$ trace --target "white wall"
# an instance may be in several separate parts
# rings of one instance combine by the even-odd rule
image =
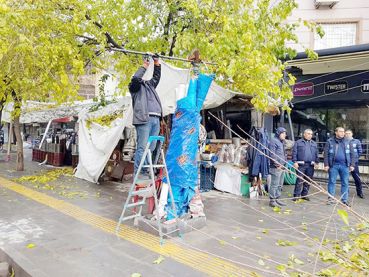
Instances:
[[[314,0],[296,0],[299,6],[293,13],[288,22],[296,22],[299,18],[306,20],[325,23],[334,22],[358,22],[356,45],[357,44],[369,43],[369,0],[342,0],[331,9],[322,7],[315,9]],[[314,46],[314,35],[305,27],[300,27],[297,31],[300,43],[306,47],[313,48]],[[293,47],[299,51],[303,51],[303,47],[291,43],[288,45]]]

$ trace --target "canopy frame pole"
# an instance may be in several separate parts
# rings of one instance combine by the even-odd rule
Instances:
[[[132,50],[116,48],[112,47],[114,48],[109,48],[110,51],[121,52],[125,54],[132,54],[145,56],[143,55],[148,55],[148,53],[146,52]],[[158,55],[159,57],[163,59],[180,61],[184,62],[188,62],[192,63],[193,61],[186,59],[177,57],[161,55]],[[202,63],[212,65],[217,65],[216,63],[212,62],[208,62],[202,61]]]
[[[43,143],[46,137],[46,135],[48,131],[53,120],[52,118],[51,121],[50,119],[46,128],[41,141],[39,145],[39,149],[41,149]]]

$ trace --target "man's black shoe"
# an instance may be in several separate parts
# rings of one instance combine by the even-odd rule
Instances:
[[[341,202],[348,207],[351,207],[351,205],[347,202]]]
[[[310,198],[308,196],[305,196],[301,198],[306,201],[310,201]]]
[[[269,206],[273,208],[276,207],[280,207],[276,202],[274,199],[272,200],[270,200],[269,205]]]
[[[362,194],[358,194],[358,197],[364,199],[365,199],[364,195]]]
[[[275,200],[278,205],[281,206],[286,206],[287,204],[278,199]]]

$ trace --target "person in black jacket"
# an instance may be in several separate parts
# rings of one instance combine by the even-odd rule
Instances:
[[[356,190],[358,197],[363,198],[364,198],[364,196],[362,188],[362,184],[360,176],[359,167],[359,158],[362,154],[362,147],[361,142],[357,139],[353,138],[353,134],[352,130],[346,130],[345,133],[345,137],[352,145],[354,153],[355,159],[355,164],[354,169],[351,173],[352,177],[353,177],[355,182]]]
[[[309,201],[308,193],[309,189],[309,179],[312,179],[314,172],[314,167],[318,165],[319,161],[317,143],[312,140],[313,131],[310,129],[306,129],[303,134],[303,138],[296,141],[293,148],[292,155],[292,160],[294,164],[294,168],[299,170],[297,173],[298,177],[295,185],[294,194],[294,202],[300,198]]]
[[[279,199],[281,195],[282,188],[284,181],[284,171],[282,166],[284,166],[287,160],[285,148],[284,143],[286,136],[286,129],[282,127],[278,127],[276,131],[275,136],[270,141],[269,145],[270,155],[272,159],[270,161],[270,169],[271,181],[269,189],[269,193],[270,201],[269,206],[273,207],[284,206],[287,205]]]
[[[156,88],[160,82],[161,74],[161,66],[159,60],[159,56],[155,54],[152,57],[154,61],[154,70],[152,79],[148,80],[144,80],[142,79],[149,65],[149,58],[144,59],[144,63],[142,67],[139,68],[132,78],[128,88],[132,96],[133,112],[133,125],[135,126],[137,133],[137,147],[135,155],[134,167],[135,173],[137,172],[144,150],[148,141],[149,136],[158,136],[160,129],[160,119],[162,115],[162,108],[160,99],[156,91]],[[150,148],[151,152],[155,150],[156,143],[151,143]],[[141,172],[145,174],[146,173],[143,169]]]

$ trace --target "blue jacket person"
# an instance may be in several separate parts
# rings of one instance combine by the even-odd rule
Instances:
[[[303,138],[296,141],[293,148],[292,155],[292,160],[296,169],[298,169],[297,175],[298,175],[294,191],[294,200],[301,198],[308,201],[310,200],[308,196],[309,188],[309,184],[314,174],[314,167],[318,165],[319,161],[317,143],[312,140],[313,131],[310,129],[306,129],[303,134]]]
[[[328,200],[328,204],[335,203],[331,197],[331,196],[335,196],[336,181],[339,174],[341,181],[341,201],[345,204],[349,206],[348,202],[349,192],[349,172],[354,170],[355,162],[354,152],[352,148],[352,144],[344,138],[345,133],[344,128],[338,126],[335,130],[335,136],[327,140],[324,151],[324,162],[325,170],[329,172],[328,191],[329,195]]]

